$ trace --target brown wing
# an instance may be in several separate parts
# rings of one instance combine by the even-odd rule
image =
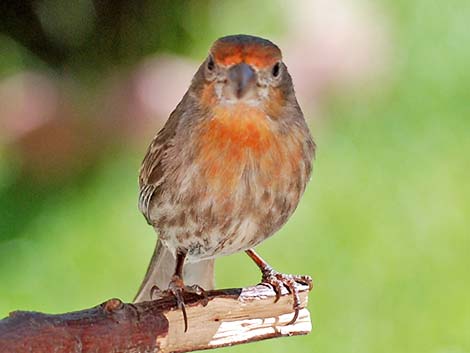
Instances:
[[[167,154],[168,147],[171,146],[173,140],[180,120],[176,109],[170,116],[164,127],[159,132],[153,140],[149,147],[145,156],[140,170],[139,179],[140,192],[139,199],[139,210],[143,213],[149,224],[152,224],[150,217],[150,203],[155,192],[163,182],[165,178],[165,166],[164,162]]]

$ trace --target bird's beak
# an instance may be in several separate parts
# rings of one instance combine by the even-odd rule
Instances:
[[[256,73],[250,65],[244,63],[240,63],[230,68],[228,74],[228,78],[232,89],[235,95],[238,99],[242,98],[256,81]]]

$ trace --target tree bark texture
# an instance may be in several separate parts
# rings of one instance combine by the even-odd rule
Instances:
[[[253,287],[208,291],[209,303],[204,307],[200,296],[185,292],[185,298],[189,327],[185,333],[182,312],[177,307],[173,297],[164,297],[151,301],[134,304],[126,304],[118,299],[111,299],[90,309],[55,315],[33,312],[14,311],[6,318],[0,321],[0,353],[29,352],[134,352],[183,352],[227,346],[277,337],[307,334],[311,331],[310,315],[307,309],[301,309],[298,320],[294,324],[288,325],[293,315],[292,296],[284,289],[279,301],[275,303],[275,295],[272,289],[262,285]],[[308,295],[308,286],[298,285],[303,308],[307,305]]]

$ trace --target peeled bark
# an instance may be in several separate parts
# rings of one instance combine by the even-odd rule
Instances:
[[[297,322],[286,326],[293,316],[292,296],[284,290],[279,301],[274,303],[275,295],[272,289],[262,285],[254,287],[212,291],[208,292],[209,300],[207,306],[203,306],[199,296],[186,292],[185,298],[189,327],[185,334],[182,312],[176,308],[176,302],[172,296],[135,304],[125,304],[118,299],[111,299],[102,304],[89,309],[69,313],[54,315],[32,312],[15,311],[0,322],[0,352],[134,352],[183,352],[227,346],[277,337],[307,334],[311,331],[310,315],[307,309],[301,309]],[[302,306],[306,306],[308,298],[308,287],[299,285]]]

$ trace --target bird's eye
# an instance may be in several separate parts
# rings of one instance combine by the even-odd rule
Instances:
[[[208,71],[213,71],[215,67],[215,64],[212,56],[209,56],[207,64],[207,67]]]
[[[278,77],[280,73],[280,62],[278,62],[273,66],[272,71],[273,78],[274,77]]]

